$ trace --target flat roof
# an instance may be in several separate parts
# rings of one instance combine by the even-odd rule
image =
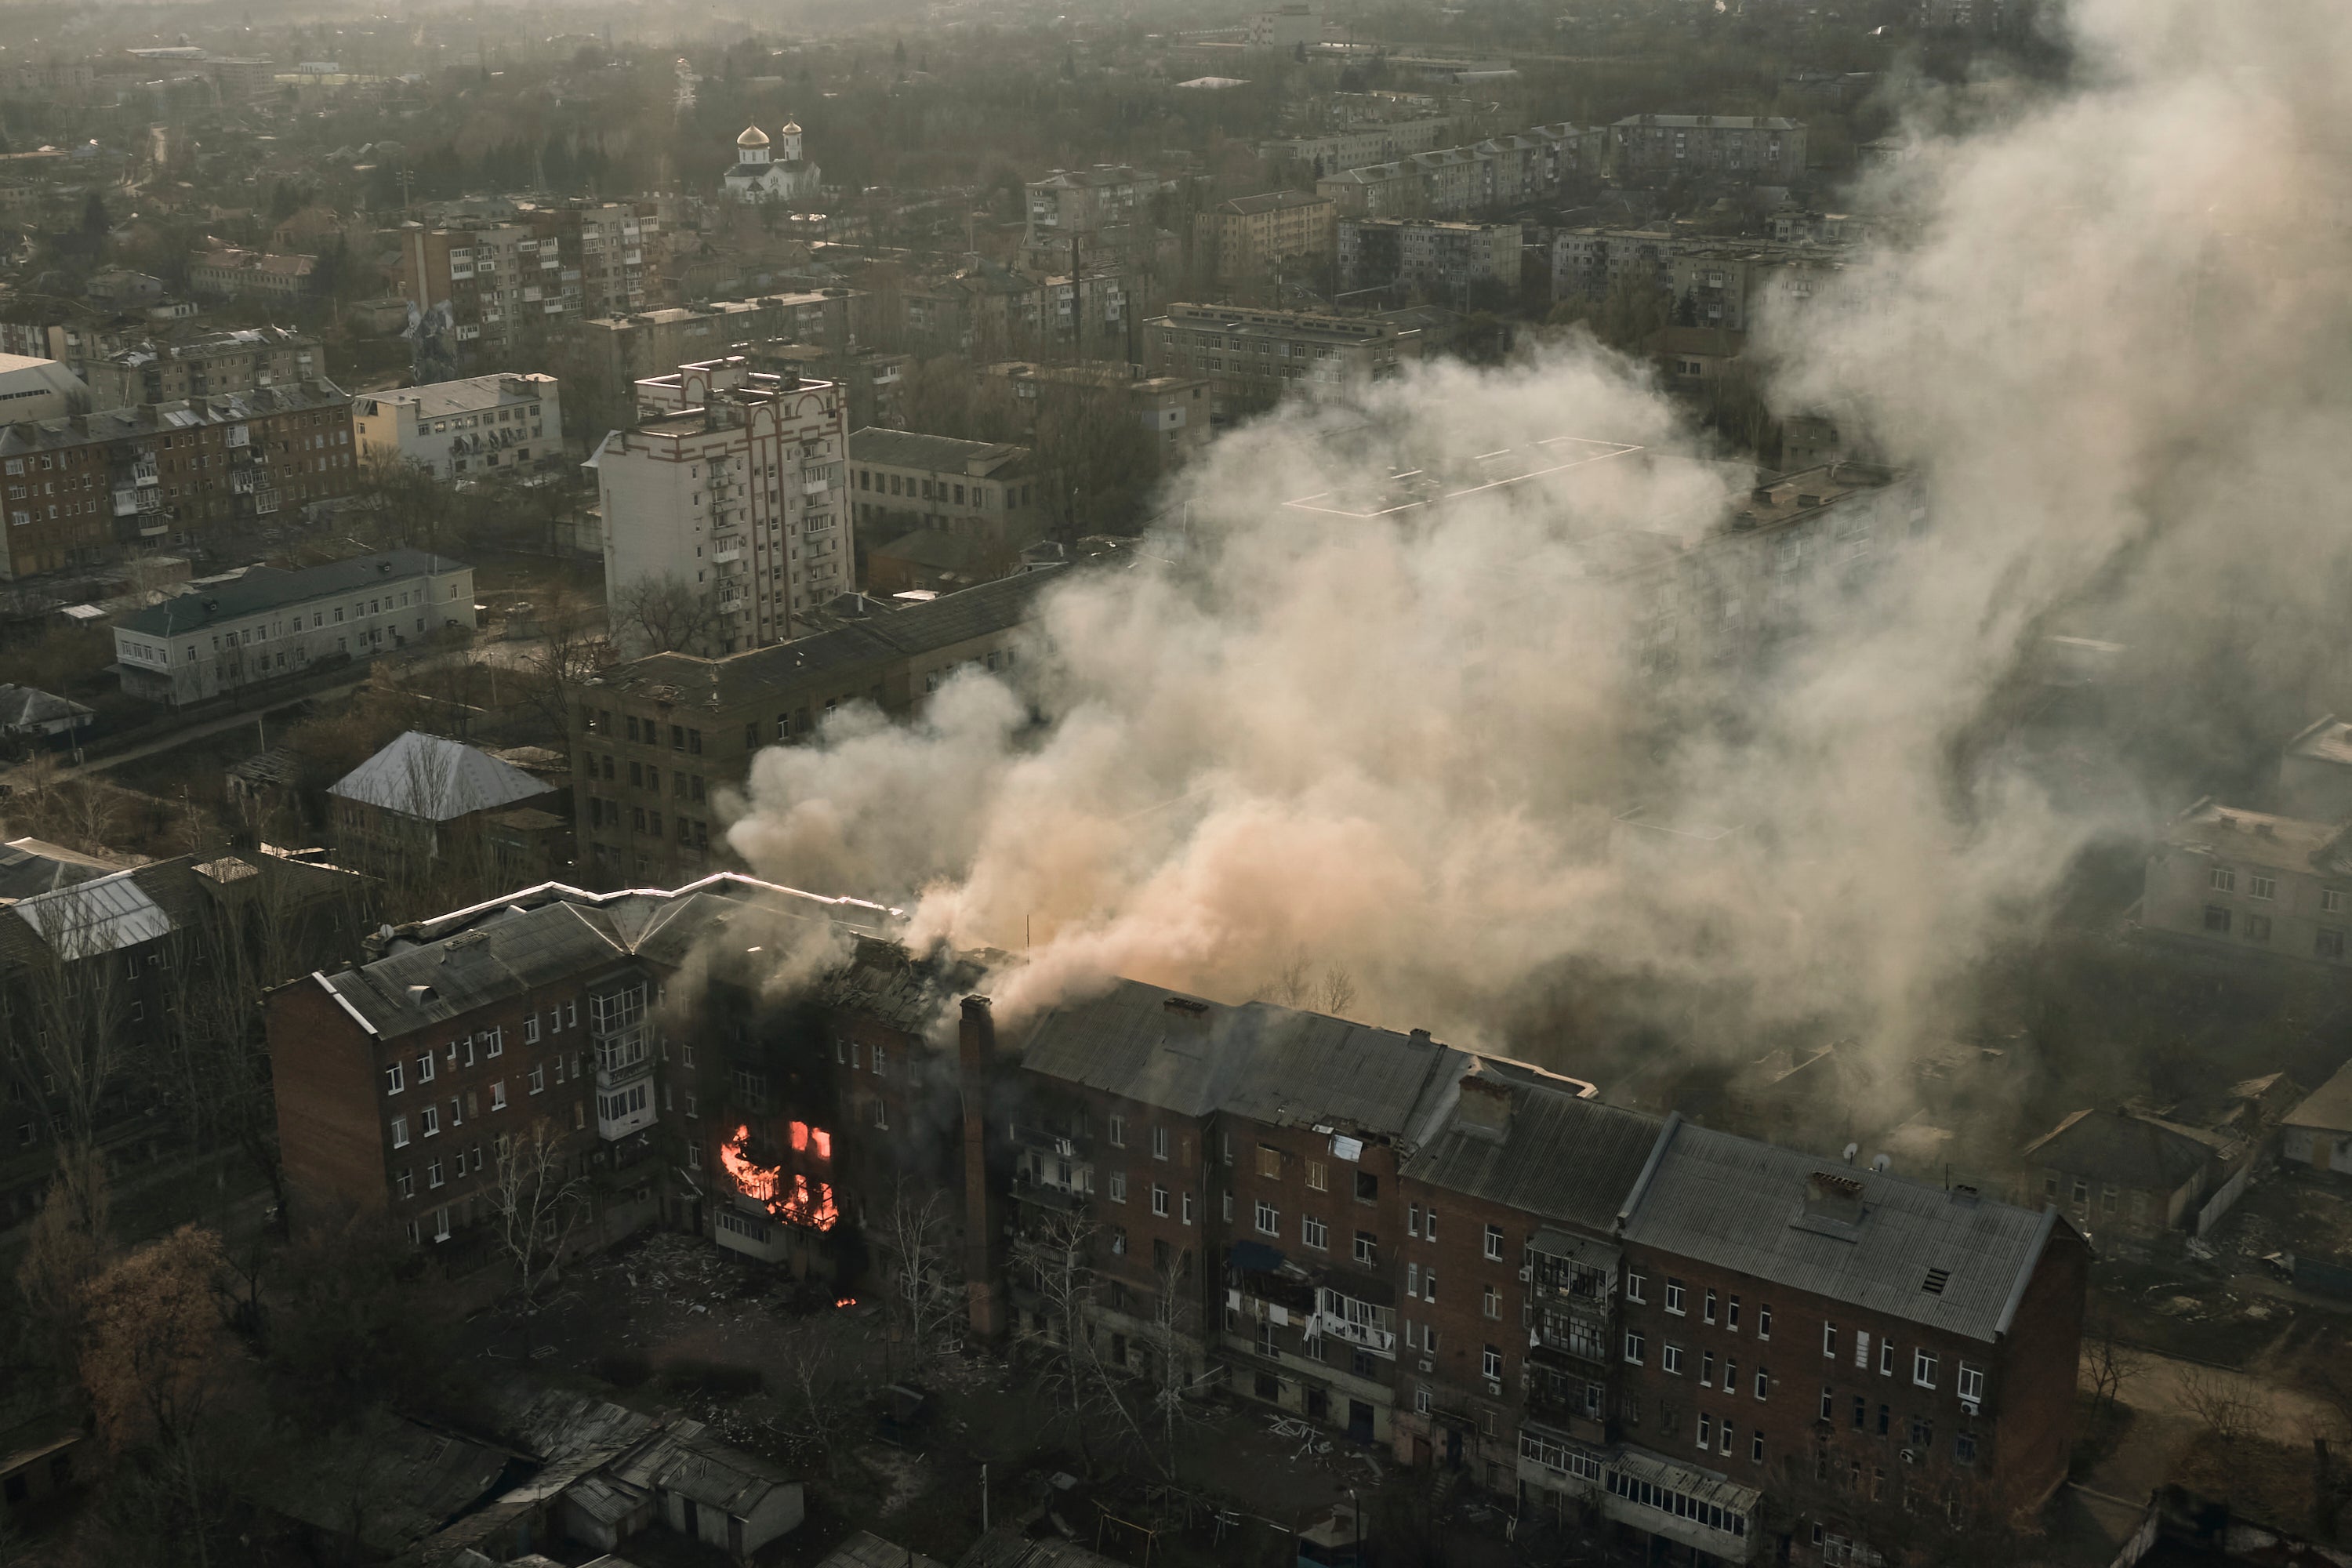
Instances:
[[[2176,847],[2201,850],[2236,861],[2288,870],[2330,872],[2345,869],[2339,840],[2345,830],[2334,824],[2299,819],[2223,805],[2208,797],[2196,803],[2176,818],[2168,830],[2166,842]]]
[[[1286,510],[1363,520],[1401,515],[1431,505],[1502,490],[1598,463],[1623,458],[1645,449],[1637,445],[1563,436],[1546,438],[1518,448],[1506,448],[1475,456],[1467,463],[1484,477],[1452,483],[1419,469],[1391,474],[1381,483],[1380,495],[1350,497],[1335,489],[1284,501]]]

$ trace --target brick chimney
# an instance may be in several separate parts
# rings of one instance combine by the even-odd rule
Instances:
[[[993,1077],[996,1040],[990,998],[975,994],[962,999],[959,1035],[961,1087],[963,1112],[964,1198],[964,1261],[970,1327],[982,1341],[995,1341],[1006,1331],[1002,1277],[1002,1209],[989,1170],[986,1112]]]

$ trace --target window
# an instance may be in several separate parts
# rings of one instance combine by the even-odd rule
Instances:
[[[1501,1314],[1501,1298],[1499,1289],[1492,1284],[1486,1286],[1483,1294],[1482,1308],[1483,1315],[1487,1319],[1499,1321]]]
[[[1868,1403],[1861,1394],[1853,1397],[1853,1407],[1852,1426],[1856,1431],[1865,1431],[1868,1416]]]
[[[2222,867],[2214,867],[2209,870],[2209,885],[2211,889],[2223,892],[2233,892],[2235,885],[2235,874],[2233,869]]]
[[[1854,1364],[1866,1372],[1870,1364],[1869,1350],[1871,1336],[1867,1331],[1857,1331],[1855,1336]]]
[[[1727,1332],[1738,1332],[1740,1312],[1740,1300],[1736,1294],[1728,1298],[1726,1306],[1726,1326]]]
[[[2345,954],[2345,933],[2339,930],[2322,928],[2315,933],[2315,955],[2322,959],[2341,960]]]
[[[1485,1377],[1490,1382],[1500,1382],[1504,1373],[1503,1353],[1498,1347],[1488,1345],[1484,1348],[1482,1358],[1482,1370]]]
[[[1822,1393],[1819,1414],[1819,1419],[1824,1422],[1834,1421],[1834,1390],[1825,1386]]]
[[[1880,1362],[1879,1372],[1882,1376],[1893,1376],[1895,1350],[1891,1341],[1882,1337],[1880,1343]]]
[[[1627,1331],[1624,1336],[1624,1359],[1628,1363],[1639,1365],[1643,1363],[1645,1352],[1645,1337],[1640,1331]]]
[[[1923,1449],[1932,1447],[1933,1436],[1933,1422],[1926,1417],[1914,1416],[1909,1423],[1910,1443],[1916,1447]]]
[[[1771,1307],[1768,1304],[1761,1304],[1758,1310],[1757,1336],[1759,1340],[1769,1340],[1770,1336],[1772,1315]]]
[[[396,1116],[392,1119],[390,1123],[392,1144],[394,1149],[406,1146],[410,1141],[407,1119],[404,1116]]]
[[[402,1093],[404,1088],[404,1070],[403,1063],[395,1062],[384,1067],[385,1091],[388,1096]]]
[[[1707,1449],[1713,1447],[1713,1420],[1711,1415],[1702,1412],[1698,1418],[1696,1436],[1696,1447],[1702,1449]]]
[[[438,1189],[445,1184],[444,1162],[436,1157],[427,1166],[428,1188]]]
[[[2275,895],[2275,881],[2272,877],[2257,874],[2250,878],[2250,897],[2258,900],[2273,900]]]
[[[437,1135],[439,1129],[438,1110],[436,1107],[425,1106],[419,1110],[420,1137],[430,1137]]]
[[[402,1199],[413,1198],[415,1190],[412,1168],[404,1167],[395,1173],[394,1182],[397,1194]]]
[[[1353,1249],[1354,1260],[1359,1264],[1369,1267],[1377,1266],[1377,1242],[1374,1233],[1359,1230],[1355,1233]],[[1433,1300],[1433,1283],[1430,1298]]]
[[[1355,1173],[1354,1189],[1357,1201],[1367,1203],[1376,1202],[1378,1198],[1378,1178],[1370,1173],[1360,1170]],[[1433,1239],[1433,1230],[1430,1238]]]
[[[2266,943],[2270,939],[2272,931],[2272,916],[2251,914],[2246,919],[2244,934],[2249,941]]]
[[[1759,1402],[1769,1399],[1769,1377],[1766,1369],[1759,1366],[1754,1374],[1753,1383],[1753,1395]]]
[[[1436,1217],[1434,1208],[1423,1210],[1423,1239],[1433,1243],[1436,1240]]]
[[[1765,1455],[1764,1436],[1761,1429],[1755,1429],[1752,1434],[1750,1448],[1750,1459],[1752,1464],[1759,1465],[1763,1463]]]
[[[1169,1131],[1164,1127],[1153,1127],[1151,1131],[1151,1155],[1154,1160],[1166,1161],[1169,1157]]]
[[[1666,1344],[1661,1348],[1660,1367],[1665,1373],[1672,1375],[1681,1375],[1683,1368],[1683,1349],[1679,1345]]]
[[[1328,1248],[1328,1227],[1324,1221],[1312,1215],[1303,1215],[1302,1220],[1302,1245],[1320,1250]]]
[[[1107,1119],[1107,1135],[1109,1144],[1115,1147],[1125,1147],[1125,1120],[1123,1116],[1112,1115]]]
[[[1170,1212],[1169,1193],[1165,1186],[1156,1183],[1151,1186],[1151,1212],[1157,1217],[1166,1217]]]
[[[507,1091],[505,1079],[494,1081],[491,1087],[491,1110],[495,1111],[505,1109],[507,1105]]]
[[[1717,1323],[1718,1312],[1718,1300],[1717,1291],[1712,1289],[1705,1290],[1703,1305],[1703,1321],[1709,1325]]]
[[[885,1069],[885,1047],[878,1043],[872,1047],[870,1067],[873,1076],[883,1076]]]
[[[420,1084],[433,1082],[436,1077],[436,1063],[432,1053],[427,1051],[416,1058],[417,1070],[416,1077]]]
[[[1256,1170],[1261,1177],[1279,1179],[1281,1173],[1281,1151],[1270,1145],[1259,1144],[1257,1152]]]
[[[1626,1277],[1625,1289],[1628,1300],[1636,1303],[1646,1303],[1646,1275],[1637,1272],[1629,1272]]]
[[[1319,1192],[1328,1191],[1328,1166],[1324,1161],[1309,1160],[1305,1163],[1306,1185],[1310,1190]]]
[[[2202,922],[2204,931],[2223,934],[2228,933],[2231,928],[2231,912],[2226,906],[2210,905],[2204,906]]]
[[[1194,1223],[1194,1195],[1187,1191],[1181,1196],[1181,1222],[1188,1226]]]
[[[1255,1228],[1262,1234],[1272,1236],[1279,1234],[1280,1226],[1278,1209],[1260,1200],[1255,1205]]]
[[[1123,1172],[1110,1172],[1108,1182],[1108,1194],[1109,1201],[1123,1204],[1127,1201],[1127,1173]]]
[[[1963,1432],[1957,1435],[1956,1439],[1955,1456],[1957,1462],[1966,1465],[1974,1463],[1977,1456],[1977,1439],[1973,1433]]]
[[[888,1127],[887,1110],[887,1103],[877,1097],[871,1101],[870,1123],[875,1129],[887,1131]]]
[[[523,1037],[526,1044],[537,1043],[541,1037],[539,1016],[535,1012],[525,1019],[523,1026]]]
[[[1485,1227],[1485,1258],[1498,1261],[1503,1258],[1503,1232],[1500,1226],[1490,1224]]]
[[[1936,1388],[1937,1381],[1937,1356],[1924,1350],[1915,1351],[1914,1381],[1916,1385],[1926,1388]]]
[[[1422,1210],[1418,1205],[1409,1205],[1408,1221],[1408,1233],[1410,1237],[1419,1237],[1422,1230],[1421,1219]]]
[[[2345,893],[2339,889],[2323,889],[2320,894],[2320,910],[2326,913],[2343,913],[2345,909]]]
[[[1837,1353],[1837,1330],[1834,1323],[1824,1321],[1822,1331],[1822,1352],[1825,1357],[1834,1358]]]
[[[1670,1277],[1665,1283],[1664,1310],[1675,1315],[1685,1315],[1685,1287],[1681,1280]]]

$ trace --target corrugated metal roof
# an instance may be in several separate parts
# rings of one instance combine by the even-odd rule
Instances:
[[[418,731],[406,731],[329,788],[329,795],[428,821],[439,822],[550,795],[552,788],[522,771],[461,742]]]
[[[861,1530],[855,1532],[819,1564],[817,1568],[942,1568],[937,1560]]]
[[[1230,1007],[1133,981],[1121,981],[1100,995],[1055,1007],[1040,1018],[1022,1045],[1022,1063],[1028,1070],[1192,1117],[1225,1110],[1276,1125],[1326,1124],[1345,1131],[1401,1137],[1416,1122],[1415,1108],[1449,1070],[1456,1077],[1472,1058],[1431,1040],[1261,1003]]]
[[[1623,1231],[1625,1240],[1989,1342],[2003,1329],[2011,1299],[2038,1261],[2048,1228],[2042,1213],[1676,1121],[1668,1126],[1654,1172],[1638,1194]],[[1847,1208],[1808,1208],[1810,1181],[1817,1173],[1855,1184],[1859,1203]],[[1947,1273],[1938,1291],[1927,1289],[1930,1269]]]
[[[70,961],[112,952],[166,936],[175,928],[172,920],[134,878],[134,872],[125,870],[22,899],[10,910],[36,932],[51,951]]]
[[[407,586],[425,575],[466,570],[466,563],[416,550],[401,549],[292,572],[257,565],[231,582],[214,583],[189,593],[173,596],[125,618],[119,624],[121,630],[147,636],[170,637],[275,609],[366,589]]]
[[[1511,1120],[1500,1139],[1463,1124],[1458,1116],[1458,1089],[1444,1106],[1443,1118],[1402,1170],[1409,1178],[1605,1233],[1612,1231],[1663,1131],[1661,1119],[1593,1100],[1533,1072],[1489,1060],[1483,1069],[1507,1086],[1511,1097]]]

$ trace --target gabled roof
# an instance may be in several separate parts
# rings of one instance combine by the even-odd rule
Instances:
[[[92,709],[35,688],[0,683],[0,731],[73,719],[87,719],[94,716]]]
[[[7,911],[32,930],[50,952],[70,962],[163,938],[175,929],[173,921],[140,883],[133,870],[122,870],[16,900]]]
[[[128,869],[123,864],[87,855],[27,836],[0,845],[0,900],[17,900]]]
[[[2219,1152],[2215,1146],[2222,1141],[2209,1133],[2186,1129],[2149,1117],[2092,1109],[2075,1111],[2022,1152],[2031,1163],[2098,1175],[2104,1180],[2126,1186],[2168,1192],[2177,1189],[2208,1168]]]
[[[431,822],[446,822],[480,811],[503,807],[552,793],[551,787],[520,770],[458,742],[417,731],[407,731],[330,787],[329,795]]]
[[[2281,1119],[2281,1126],[2336,1133],[2352,1132],[2352,1062],[2348,1062]]]
[[[777,1490],[799,1486],[777,1467],[714,1439],[699,1421],[680,1420],[607,1466],[607,1476],[628,1486],[672,1492],[739,1518],[749,1518]]]
[[[2075,1235],[2053,1209],[2033,1210],[1702,1128],[1671,1117],[1652,1169],[1636,1189],[1622,1232],[1626,1241],[1990,1343],[2007,1330],[2015,1303],[2053,1237]]]

